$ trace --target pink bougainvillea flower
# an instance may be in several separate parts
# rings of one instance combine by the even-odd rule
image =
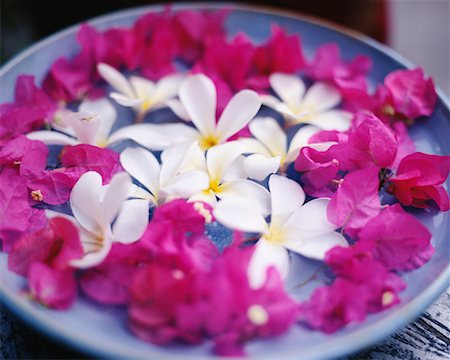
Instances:
[[[0,145],[2,141],[33,130],[38,129],[51,120],[57,108],[56,104],[47,96],[45,92],[37,87],[34,82],[34,76],[26,75],[21,75],[16,79],[15,92],[15,98],[13,103],[5,103],[0,105]]]
[[[137,58],[135,50],[136,44],[136,40],[132,30],[125,28],[110,28],[103,32],[97,30],[89,24],[84,23],[80,27],[77,38],[83,51],[90,53],[93,59],[93,65],[100,63],[105,63],[116,68],[124,67],[130,70],[135,69],[137,65]]]
[[[54,100],[60,102],[68,102],[81,99],[92,89],[94,80],[94,70],[95,72],[93,56],[90,51],[83,51],[70,60],[63,58],[57,59],[52,65],[43,83],[43,88],[48,95]]]
[[[399,164],[403,158],[417,151],[414,142],[408,133],[408,129],[406,123],[397,121],[391,124],[391,129],[394,131],[397,143],[397,151],[396,156],[393,162],[389,168],[392,170],[397,169]]]
[[[292,180],[278,175],[272,175],[269,180],[269,187],[271,198],[271,219],[268,225],[263,215],[249,202],[243,200],[225,199],[219,202],[214,210],[214,217],[222,224],[232,229],[260,234],[260,239],[256,244],[254,253],[248,269],[250,282],[254,288],[260,287],[264,280],[266,271],[271,266],[275,266],[283,277],[287,275],[289,267],[289,260],[288,249],[307,257],[315,259],[323,259],[327,251],[333,247],[339,245],[346,246],[346,240],[342,235],[334,231],[336,227],[329,222],[326,215],[329,199],[314,199],[304,204],[305,195],[299,184]]]
[[[252,248],[240,248],[235,245],[226,249],[223,254],[215,263],[211,271],[201,281],[201,286],[207,294],[208,298],[206,306],[205,326],[207,334],[212,337],[214,344],[214,350],[218,355],[233,356],[240,356],[244,355],[243,347],[247,341],[257,338],[268,338],[278,336],[284,333],[297,321],[297,304],[285,291],[283,280],[275,268],[270,267],[264,275],[263,283],[260,288],[254,289],[249,282],[247,275],[247,270],[252,253]],[[209,285],[209,280],[215,284],[214,288]],[[208,316],[212,311],[216,316]]]
[[[299,320],[314,329],[322,331],[326,333],[332,333],[338,330],[352,322],[358,322],[364,320],[368,311],[368,303],[370,296],[370,288],[361,286],[345,279],[337,278],[331,286],[325,286],[317,288],[313,293],[309,300],[300,305],[300,311]]]
[[[76,100],[80,100],[87,95],[92,98],[98,97],[102,91],[93,87],[98,80],[97,64],[103,62],[118,67],[125,66],[130,69],[136,67],[138,61],[135,57],[136,39],[132,30],[116,28],[107,30],[103,33],[98,31],[88,24],[83,24],[79,29],[77,36],[77,40],[82,50],[73,59],[59,58],[53,64],[48,74],[44,80],[44,89],[50,96],[54,100],[62,102],[68,102]]]
[[[206,204],[199,202],[189,203],[182,199],[178,199],[167,203],[155,209],[155,213],[140,242],[154,258],[170,260],[175,257],[186,266],[194,270],[205,271],[209,270],[213,262],[219,254],[218,249],[210,239],[204,235],[205,228],[205,224],[212,222],[211,208]]]
[[[256,48],[253,63],[257,74],[260,74],[266,78],[273,73],[296,73],[304,67],[305,63],[302,50],[300,37],[297,35],[288,35],[282,28],[277,25],[273,25],[271,29],[271,36],[266,43]]]
[[[309,141],[311,145],[323,143],[334,143],[326,151],[321,151],[313,146],[302,148],[295,162],[295,169],[302,173],[302,180],[304,184],[304,189],[307,194],[317,197],[328,197],[332,196],[342,181],[343,173],[349,168],[349,158],[347,142],[348,142],[348,135],[334,131],[323,131],[311,137]]]
[[[381,168],[386,168],[391,166],[395,159],[398,145],[394,132],[373,114],[358,113],[354,120],[354,129],[350,132],[348,141],[349,151],[348,149],[350,163],[357,168],[363,168],[371,164]]]
[[[359,238],[358,245],[366,251],[371,251],[376,259],[386,267],[391,270],[405,270],[410,271],[423,265],[432,255],[434,250],[430,243],[431,238],[431,234],[427,228],[423,225],[413,216],[405,212],[398,203],[381,211],[379,215],[369,221],[359,234]]]
[[[384,83],[390,94],[392,99],[393,107],[395,112],[404,116],[408,119],[413,120],[421,116],[431,116],[437,101],[437,96],[432,78],[426,80],[422,68],[408,70],[399,70],[392,72],[386,76]]]
[[[109,183],[113,175],[123,170],[119,161],[119,154],[107,148],[100,148],[89,145],[81,144],[79,145],[65,147],[61,155],[61,163],[65,170],[74,174],[77,174],[76,178],[78,179],[81,175],[88,171],[94,171],[100,174],[103,180],[103,184]],[[60,171],[62,170],[56,169],[54,171]]]
[[[74,275],[74,269],[70,266],[71,261],[81,257],[83,252],[77,228],[69,221],[63,218],[55,217],[49,221],[45,228],[36,232],[24,236],[14,244],[8,259],[9,269],[23,276],[28,277],[31,294],[36,300],[50,307],[57,309],[66,309],[75,301],[76,291],[76,283]]]
[[[107,257],[102,263],[95,267],[86,270],[80,277],[80,286],[84,293],[92,299],[101,304],[111,304],[115,305],[126,304],[130,301],[130,294],[129,289],[131,284],[130,280],[142,265],[151,261],[151,254],[138,242],[131,244],[126,244],[114,243]]]
[[[152,12],[143,16],[133,25],[133,31],[136,43],[135,51],[138,57],[138,66],[145,77],[155,80],[172,73],[176,71],[173,60],[174,60],[178,50],[178,43],[174,25],[174,19],[169,5],[161,13]]]
[[[367,75],[371,68],[371,61],[368,57],[360,55],[356,56],[351,62],[347,63],[341,60],[339,47],[334,43],[325,44],[318,48],[312,60],[307,66],[306,71],[308,76],[315,80],[329,82],[341,90],[345,96],[347,91],[351,89],[366,90],[367,86]]]
[[[359,241],[358,244],[347,248],[337,247],[328,252],[325,261],[330,267],[337,278],[347,280],[362,287],[366,288],[368,294],[367,301],[367,312],[377,312],[399,303],[398,293],[405,288],[405,283],[397,274],[390,272],[390,268],[385,266],[365,245],[361,246]]]
[[[158,344],[165,344],[175,339],[190,343],[199,343],[203,340],[202,327],[202,320],[205,316],[203,308],[200,303],[200,295],[196,281],[200,275],[198,270],[195,274],[193,269],[183,264],[183,255],[179,253],[177,257],[156,259],[138,271],[131,280],[131,298],[128,309],[130,330],[143,340]]]
[[[401,204],[408,206],[412,206],[420,208],[428,208],[430,200],[434,201],[441,211],[447,211],[449,208],[449,199],[446,190],[441,186],[447,179],[450,169],[450,156],[444,156],[432,155],[421,153],[414,153],[403,158],[398,166],[396,175],[389,180],[390,184],[387,189],[390,193],[394,194]]]
[[[46,222],[44,211],[31,207],[30,193],[25,179],[19,175],[18,169],[11,166],[3,166],[0,170],[0,217],[2,220],[0,223],[0,238],[2,245],[2,250],[6,252],[10,251],[14,243],[20,238],[22,234],[32,232],[38,230],[44,226]]]
[[[286,120],[292,124],[303,123],[309,123],[325,130],[335,130],[344,131],[349,128],[352,115],[346,111],[338,109],[334,109],[341,101],[341,96],[337,89],[333,86],[322,82],[315,82],[307,91],[305,84],[298,76],[279,73],[274,73],[269,78],[270,84],[272,88],[282,100],[270,95],[261,95],[262,103],[283,114]]]
[[[202,73],[208,76],[215,84],[217,89],[218,95],[217,99],[219,112],[223,110],[235,93],[248,87],[247,81],[252,65],[252,61],[254,53],[254,46],[248,37],[243,34],[238,34],[229,42],[225,37],[217,39],[208,43],[202,56],[193,67],[193,73]]]
[[[191,63],[204,56],[205,47],[210,44],[219,41],[225,37],[225,30],[224,23],[228,14],[228,10],[217,11],[213,12],[209,11],[200,11],[184,10],[173,13],[173,29],[176,33],[177,37],[177,56],[183,60]]]
[[[370,166],[363,169],[352,172],[345,176],[342,183],[332,197],[327,210],[328,219],[338,227],[340,227],[349,235],[354,239],[360,230],[374,217],[380,212],[381,206],[378,193],[379,181],[378,174],[379,168],[375,166]]]

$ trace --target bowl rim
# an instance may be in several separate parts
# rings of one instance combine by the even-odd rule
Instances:
[[[407,303],[394,308],[392,312],[383,318],[377,320],[373,323],[334,338],[328,338],[326,343],[300,355],[309,359],[327,359],[349,355],[364,348],[377,343],[410,323],[438,298],[450,285],[450,262],[443,272],[417,296]],[[73,349],[102,357],[113,358],[147,358],[152,355],[162,359],[172,359],[173,355],[151,349],[130,353],[128,348],[120,345],[93,341],[89,336],[78,336],[52,318],[47,318],[41,310],[5,286],[0,276],[0,302],[4,304],[21,319],[42,333],[55,340],[60,340]],[[225,9],[244,11],[281,16],[305,22],[335,31],[365,44],[383,53],[393,59],[406,68],[411,68],[415,65],[390,48],[367,36],[343,26],[312,16],[297,12],[274,7],[223,2],[206,3],[202,2],[193,3],[176,3],[171,6],[174,11],[189,9],[206,9],[210,10]],[[0,69],[0,79],[19,62],[53,42],[68,35],[76,33],[80,25],[86,22],[94,26],[126,17],[131,17],[148,12],[158,12],[165,8],[165,4],[154,4],[123,9],[95,17],[73,25],[46,37],[20,52],[4,64]],[[450,113],[450,102],[446,95],[440,89],[436,89],[439,97]],[[299,353],[290,351],[277,354],[277,356],[298,357]],[[214,355],[196,356],[197,359],[216,359]],[[271,357],[262,355],[257,358],[266,358]],[[358,341],[348,341],[357,337]]]

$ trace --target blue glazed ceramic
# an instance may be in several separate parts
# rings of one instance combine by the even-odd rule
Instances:
[[[270,341],[258,341],[250,343],[246,348],[250,356],[261,358],[293,358],[316,359],[336,358],[356,351],[379,341],[405,326],[429,306],[450,284],[449,256],[450,252],[450,222],[448,213],[419,217],[432,232],[436,252],[430,261],[421,268],[404,276],[409,287],[401,294],[402,304],[382,313],[370,316],[362,323],[349,326],[345,329],[332,335],[326,335],[297,327],[284,336]],[[30,301],[23,295],[24,279],[8,271],[6,255],[0,253],[0,292],[2,301],[17,314],[41,331],[86,353],[104,358],[169,359],[180,357],[200,359],[211,357],[210,344],[206,343],[195,347],[180,345],[160,347],[145,343],[134,337],[126,328],[126,314],[123,308],[97,306],[81,297],[69,311],[52,311]],[[327,42],[335,42],[340,46],[344,58],[350,59],[361,53],[373,59],[373,68],[370,74],[371,85],[381,82],[386,74],[396,69],[412,66],[389,49],[369,39],[353,33],[339,31],[334,28],[287,13],[259,8],[225,5],[232,9],[227,24],[230,35],[242,30],[256,42],[264,41],[269,35],[271,23],[278,23],[290,33],[300,33],[306,57],[311,55],[318,46]],[[79,50],[75,38],[77,27],[72,27],[36,44],[5,65],[0,72],[0,103],[12,100],[15,81],[18,75],[25,73],[35,75],[39,84],[53,60],[61,56],[71,56]],[[448,101],[441,94],[435,112],[428,120],[412,127],[411,132],[419,151],[438,154],[450,154],[450,113]],[[113,26],[130,26],[138,16],[150,11],[161,11],[161,5],[124,11],[95,19],[89,23],[100,29],[106,29]],[[175,5],[173,9],[190,8],[221,8],[224,4],[194,5]],[[299,273],[307,274],[316,264],[303,263],[298,269]],[[450,179],[446,185],[450,188]],[[308,291],[299,296],[306,296]]]

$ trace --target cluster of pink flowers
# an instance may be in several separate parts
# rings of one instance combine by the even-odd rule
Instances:
[[[140,338],[159,345],[179,341],[196,344],[210,338],[218,355],[244,355],[244,344],[251,339],[279,336],[296,324],[329,333],[401,302],[399,294],[406,286],[400,274],[421,267],[433,254],[430,231],[406,209],[411,208],[449,210],[449,197],[443,186],[450,172],[450,157],[418,153],[408,133],[408,125],[432,114],[437,98],[432,79],[426,79],[421,69],[393,71],[371,94],[367,79],[372,61],[363,55],[344,62],[336,44],[326,44],[317,49],[311,60],[304,57],[299,36],[288,34],[280,27],[273,24],[270,38],[263,44],[255,44],[242,32],[229,39],[224,26],[228,12],[172,11],[168,8],[160,13],[151,13],[139,18],[131,28],[114,28],[102,32],[84,23],[77,32],[80,51],[74,58],[61,58],[51,65],[40,89],[31,75],[22,75],[17,78],[14,101],[0,105],[0,242],[8,257],[9,269],[27,278],[29,293],[37,301],[54,309],[68,309],[80,291],[99,304],[127,306],[129,329]],[[179,176],[197,149],[189,145],[179,149],[160,146],[162,162],[146,151],[125,151],[120,154],[109,148],[86,143],[79,136],[76,144],[52,148],[26,135],[46,127],[61,131],[70,108],[82,101],[105,97],[105,87],[99,66],[126,91],[131,88],[106,66],[157,81],[166,75],[185,71],[210,77],[217,90],[217,106],[211,110],[221,116],[214,135],[197,119],[196,107],[189,105],[189,89],[179,96],[206,148],[206,156],[198,149],[207,168],[189,173],[202,184],[207,182],[199,196],[167,175]],[[254,286],[248,272],[255,250],[246,234],[233,230],[231,245],[220,251],[205,228],[218,224],[213,210],[216,202],[227,204],[225,184],[257,196],[262,213],[245,221],[264,232],[258,243],[284,242],[280,231],[290,228],[287,213],[297,216],[306,196],[328,198],[309,207],[320,218],[319,210],[324,208],[323,228],[302,224],[313,240],[328,235],[332,245],[347,238],[349,246],[330,246],[321,258],[334,275],[325,286],[316,289],[308,300],[299,302],[286,291],[283,273],[275,266],[263,267],[262,284]],[[349,113],[349,127],[316,126],[305,143],[287,151],[287,136],[279,135],[283,155],[266,145],[270,142],[253,122],[238,127],[229,123],[232,106],[240,105],[235,93],[248,88],[265,97],[274,90],[286,103],[270,106],[285,115],[284,126],[289,122],[284,112],[290,100],[283,98],[277,84],[291,84],[290,77],[303,77],[318,85],[313,92],[341,105],[329,116],[344,119]],[[273,170],[266,172],[257,168],[262,179],[272,172],[273,186],[294,192],[301,203],[292,205],[286,194],[287,211],[279,202],[273,195],[271,213],[266,189],[258,188],[242,174],[252,151],[239,150],[253,134],[264,146]],[[119,225],[142,227],[142,223],[119,209],[147,212],[153,206],[143,232],[125,239]],[[301,187],[279,179],[287,173],[286,156],[292,157]],[[124,95],[115,93],[117,102],[139,105],[131,89]],[[140,155],[158,175],[144,173],[134,162]],[[149,191],[143,196],[124,172],[124,168]],[[214,161],[226,161],[226,152],[235,154],[225,169],[214,168]],[[201,77],[190,82],[207,93],[209,84]],[[283,131],[276,120],[264,120],[274,129],[273,136]],[[212,150],[219,142],[232,143],[228,151]],[[83,207],[83,198],[98,197],[98,204]],[[301,255],[321,259],[314,246]],[[254,102],[257,94],[249,91],[239,94]],[[299,83],[294,82],[294,95],[304,96]],[[220,126],[233,129],[219,139]],[[128,138],[151,148],[135,134]],[[79,192],[91,186],[101,194]],[[291,111],[291,119],[302,121],[302,115]],[[79,119],[86,123],[93,119],[83,113]],[[283,254],[297,248],[289,242]],[[240,168],[227,171],[241,158]],[[88,258],[95,252],[103,254],[94,260]],[[205,196],[208,192],[215,201],[209,204]],[[140,127],[159,134],[156,127]],[[170,158],[176,169],[164,164]],[[174,112],[182,105],[171,102]],[[314,96],[306,92],[305,103]],[[188,196],[171,196],[178,191]],[[268,225],[264,218],[273,213]],[[256,226],[250,221],[262,219]]]

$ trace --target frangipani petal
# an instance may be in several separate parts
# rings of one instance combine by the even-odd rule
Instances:
[[[263,105],[267,106],[280,113],[286,116],[294,118],[296,114],[285,104],[277,98],[271,95],[260,95],[260,99],[261,99]]]
[[[181,119],[185,121],[190,121],[189,115],[186,110],[182,103],[177,99],[171,99],[166,101],[166,105],[171,109],[173,113]]]
[[[62,133],[55,131],[49,131],[43,130],[41,131],[36,131],[26,134],[26,137],[32,140],[38,140],[43,142],[48,145],[75,145],[80,144],[78,140],[71,137]]]
[[[276,268],[280,274],[282,278],[286,278],[289,270],[289,255],[287,250],[283,247],[269,242],[262,238],[257,243],[255,246],[255,250],[250,260],[247,272],[251,288],[258,289],[265,283],[268,268],[272,266]]]
[[[280,73],[274,73],[269,77],[270,85],[283,101],[285,103],[292,109],[298,109],[300,105],[305,92],[305,85],[303,81],[297,76]]]
[[[101,119],[99,115],[94,113],[82,111],[76,113],[68,114],[66,120],[74,132],[80,143],[92,145],[96,145],[96,141],[99,131],[101,127]]]
[[[167,197],[168,200],[171,200],[179,198],[188,198],[193,195],[205,191],[209,186],[209,177],[205,172],[197,170],[193,170],[179,175],[173,178],[171,182],[167,184],[160,190],[161,196]]]
[[[170,147],[164,150],[161,155],[161,163],[160,186],[163,187],[171,183],[176,176],[185,171],[195,169],[199,169],[198,159],[196,158],[200,151],[203,161],[204,156],[199,147],[197,141],[194,142],[183,142]]]
[[[124,127],[113,133],[107,142],[110,144],[125,140],[132,140],[143,146],[153,150],[163,150],[168,147],[181,142],[188,141],[194,142],[198,136],[198,132],[190,126],[179,123],[171,123],[167,124],[137,124]]]
[[[126,172],[122,172],[114,175],[111,180],[109,184],[105,186],[106,189],[102,203],[102,225],[106,227],[109,223],[110,225],[119,213],[123,203],[128,198],[130,189],[132,182],[130,176]]]
[[[251,121],[261,107],[261,101],[256,92],[249,90],[243,90],[234,95],[233,97],[227,105],[224,110],[218,121],[216,135],[223,141],[235,134]]]
[[[176,73],[177,74],[172,74],[164,77],[159,80],[154,90],[153,97],[154,102],[164,102],[169,99],[175,97],[178,93],[181,85],[183,81],[187,78],[186,74]]]
[[[204,135],[211,135],[215,134],[216,120],[215,122],[216,102],[216,89],[214,83],[209,78],[202,74],[198,74],[189,77],[180,85],[179,97],[190,119],[199,131]]]
[[[120,155],[120,160],[121,164],[126,171],[148,189],[153,195],[157,196],[159,189],[160,165],[157,159],[152,153],[145,149],[136,147],[137,148],[126,148]]]
[[[92,237],[92,235],[83,231],[83,229],[80,229],[80,238],[83,248],[85,255],[81,259],[73,260],[71,261],[71,265],[76,268],[85,269],[93,267],[101,263],[107,256],[111,249],[112,245],[112,240],[110,237],[106,237],[100,240],[101,242],[97,239]],[[96,243],[94,246],[94,242]]]
[[[73,188],[70,195],[70,205],[75,218],[81,226],[93,234],[101,235],[102,231],[101,216],[102,190],[102,178],[100,174],[93,171],[89,171],[82,175],[76,183]]]
[[[318,133],[321,129],[315,126],[311,125],[305,125],[300,128],[295,134],[292,138],[289,147],[288,153],[301,148],[308,145],[309,140],[314,134]]]
[[[216,195],[221,199],[244,199],[249,202],[254,204],[256,208],[261,214],[266,215],[270,214],[270,194],[266,188],[250,180],[238,179],[227,182],[220,186],[220,191]]]
[[[279,226],[285,223],[288,218],[304,203],[306,196],[301,186],[293,180],[277,175],[272,175],[269,180],[269,188],[271,195],[271,206],[272,210],[271,224],[275,224]]]
[[[267,156],[268,157],[272,156],[271,152],[259,141],[253,138],[241,138],[237,140],[241,145],[243,149],[243,153],[246,154],[252,154],[256,153]]]
[[[197,193],[189,198],[189,202],[193,202],[200,201],[204,202],[210,205],[214,208],[215,207],[217,203],[217,199],[215,193],[211,190],[208,190]]]
[[[123,202],[120,212],[114,224],[112,229],[114,240],[121,243],[128,244],[138,240],[144,233],[148,225],[149,211],[149,201],[138,199],[133,199]]]
[[[143,103],[143,99],[131,98],[120,93],[115,92],[111,92],[109,96],[119,104],[126,107],[130,107],[134,108],[138,107]]]
[[[287,145],[287,139],[286,135],[276,120],[270,117],[266,117],[262,118],[256,118],[249,124],[249,128],[252,135],[268,148],[272,156],[283,155],[286,153]]]
[[[232,164],[239,156],[242,152],[242,148],[238,141],[232,141],[234,142],[229,142],[219,145],[213,147],[208,150],[206,156],[207,166],[208,172],[212,182],[219,184],[227,171]]]
[[[306,119],[305,121],[317,126],[324,130],[331,130],[346,131],[350,128],[353,115],[349,112],[341,110],[330,110],[314,115],[310,120]]]
[[[254,154],[245,158],[244,163],[244,168],[246,173],[249,178],[254,179],[260,181],[264,180],[267,176],[278,171],[280,165],[281,157],[279,156],[270,157],[259,154]]]
[[[327,214],[327,209],[330,199],[326,198],[317,198],[306,203],[301,207],[295,210],[295,211],[289,219],[286,224],[294,226],[300,229],[300,234],[308,236],[314,234],[333,232],[337,227],[328,221]]]
[[[243,200],[234,199],[225,199],[218,202],[213,211],[215,219],[225,226],[231,229],[247,232],[263,233],[268,230],[267,224],[262,214],[253,203]]]
[[[314,109],[315,112],[321,112],[332,108],[338,105],[341,101],[341,96],[338,90],[334,86],[321,82],[316,82],[309,88],[303,99],[302,103],[302,107],[309,109]]]
[[[295,241],[288,241],[283,244],[286,248],[290,250],[312,259],[321,260],[325,259],[325,254],[331,249],[336,246],[340,246],[344,247],[349,245],[348,244],[343,235],[336,232],[330,232],[322,234],[314,236],[306,237],[302,237],[300,233],[299,236]]]
[[[141,77],[135,76],[131,76],[129,80],[130,83],[133,89],[135,94],[135,98],[137,98],[141,100],[145,103],[147,101],[152,101],[150,100],[154,98],[153,97],[156,86],[154,82],[150,80]]]
[[[122,74],[112,67],[103,63],[99,63],[97,67],[98,72],[103,79],[107,82],[117,91],[130,98],[134,98],[135,96],[134,92],[130,85],[128,81]]]
[[[82,112],[89,112],[94,114],[98,114],[100,121],[100,126],[97,132],[96,139],[96,143],[105,143],[117,118],[117,113],[114,107],[111,102],[106,99],[101,99],[93,101],[84,100],[80,105],[78,110]]]

